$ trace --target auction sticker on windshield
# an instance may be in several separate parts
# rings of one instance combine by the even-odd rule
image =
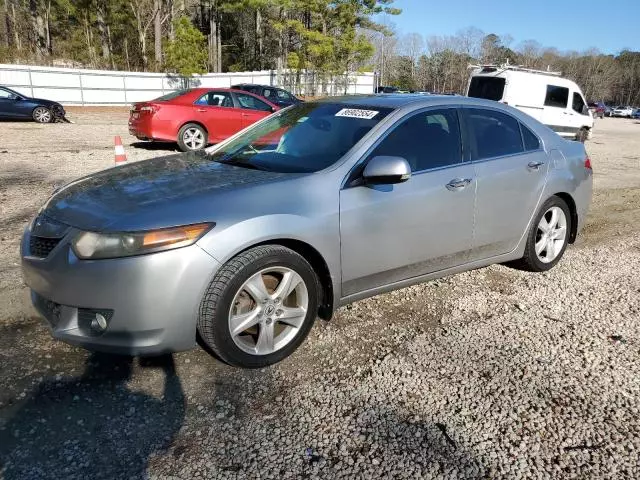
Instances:
[[[348,108],[344,108],[337,112],[334,116],[344,117],[370,119],[374,118],[379,112],[378,111],[359,109]]]

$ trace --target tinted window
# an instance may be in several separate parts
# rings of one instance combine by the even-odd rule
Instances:
[[[328,167],[336,162],[356,144],[366,133],[393,110],[388,108],[376,107],[365,107],[358,105],[306,102],[278,112],[250,128],[230,142],[210,154],[214,161],[270,171],[287,173],[300,172],[314,172]]]
[[[486,77],[476,76],[471,79],[468,95],[469,97],[482,98],[497,101],[501,100],[503,96],[505,84],[505,79],[497,77]]]
[[[522,137],[520,131],[519,123],[512,117],[497,111],[478,109],[469,109],[468,114],[470,133],[475,141],[472,147],[472,160],[478,160],[523,152]]]
[[[566,108],[568,104],[569,92],[569,88],[547,85],[547,91],[545,101],[545,106],[557,107],[562,108]]]
[[[521,128],[524,145],[526,151],[536,150],[540,148],[540,142],[538,138],[529,128],[522,124],[521,123]]]
[[[14,96],[13,94],[1,89],[0,90],[0,99],[9,99],[14,98]]]
[[[277,93],[277,97],[279,100],[283,100],[287,101],[292,99],[291,95],[287,92],[283,90],[277,90],[276,93]]]
[[[584,115],[587,113],[587,109],[585,107],[585,103],[582,97],[579,93],[575,92],[573,94],[572,109],[577,112]]]
[[[166,94],[155,99],[155,101],[168,101],[183,95],[189,92],[189,90],[186,90],[182,89],[184,90],[179,90]]]
[[[270,100],[274,97],[274,93],[273,89],[268,88],[264,88],[263,91],[262,96]]]
[[[398,156],[405,158],[409,163],[413,172],[456,164],[462,162],[461,146],[457,113],[455,109],[443,109],[441,110],[432,110],[414,115],[397,126],[382,141],[371,154],[370,158],[381,155]]]
[[[263,111],[272,111],[271,106],[255,97],[250,95],[237,94],[237,98],[242,108]]]
[[[233,102],[231,96],[228,92],[217,92],[213,91],[205,94],[193,103],[197,105],[219,106],[224,107],[233,107]]]

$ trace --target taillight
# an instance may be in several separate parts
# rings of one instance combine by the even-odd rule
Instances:
[[[589,157],[588,156],[585,158],[584,165],[585,169],[592,171],[592,167],[591,162]]]
[[[140,112],[147,112],[152,114],[157,112],[159,108],[153,105],[148,105],[140,108]]]

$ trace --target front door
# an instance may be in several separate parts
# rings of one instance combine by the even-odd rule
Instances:
[[[30,116],[30,112],[26,113],[22,111],[20,103],[24,101],[11,92],[0,88],[0,118],[17,118],[21,117]]]
[[[238,105],[242,110],[241,117],[242,115],[242,126],[244,128],[271,114],[273,110],[271,106],[257,97],[249,94],[235,93],[236,98]]]
[[[242,119],[241,110],[234,107],[233,99],[230,92],[213,90],[205,94],[196,101],[193,106],[195,119],[204,124],[207,129],[210,143],[217,143],[233,135],[242,129]]]
[[[465,263],[472,241],[475,191],[475,179],[472,165],[463,162],[458,115],[456,108],[424,110],[411,116],[392,128],[386,137],[367,155],[367,159],[382,155],[400,156],[408,161],[412,169],[412,177],[404,183],[389,185],[363,185],[356,175],[340,192],[341,251],[343,292],[346,296],[446,268]]]
[[[549,166],[546,154],[541,148],[541,142],[534,133],[512,116],[497,110],[473,108],[461,109],[466,118],[469,136],[470,151],[477,178],[476,209],[472,260],[485,259],[512,251],[517,245],[526,229],[533,214],[537,210],[546,181]]]

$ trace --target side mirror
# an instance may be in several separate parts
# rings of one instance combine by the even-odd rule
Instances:
[[[363,177],[365,184],[375,185],[378,184],[395,184],[407,181],[411,175],[411,168],[406,159],[396,156],[377,156],[369,160],[363,172]]]

